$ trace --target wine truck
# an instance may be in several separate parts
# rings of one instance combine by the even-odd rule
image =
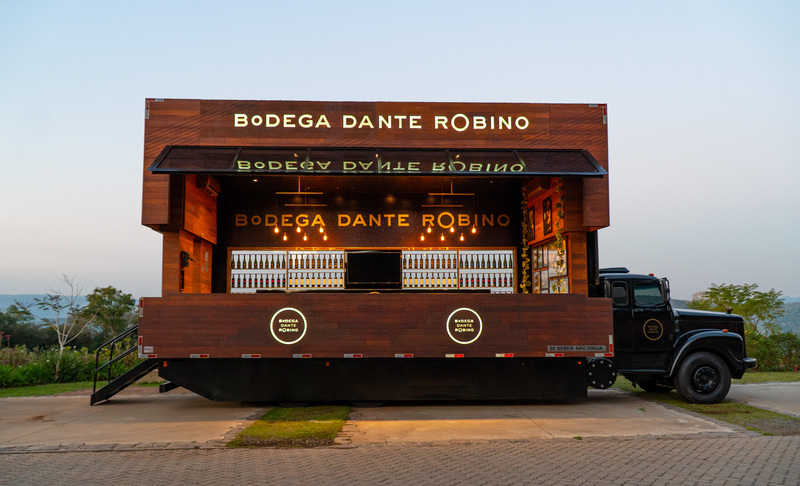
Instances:
[[[93,393],[92,404],[103,400],[153,368],[167,381],[162,390],[178,386],[218,401],[269,402],[512,399],[581,400],[587,397],[587,386],[610,387],[619,371],[649,390],[672,386],[692,401],[716,401],[726,394],[729,380],[754,363],[745,359],[740,318],[719,316],[705,332],[688,331],[701,317],[671,310],[665,281],[599,270],[597,231],[609,225],[607,115],[604,104],[341,102],[147,99],[145,113],[142,224],[162,234],[162,296],[141,298],[138,325],[119,338],[135,336],[141,364]]]

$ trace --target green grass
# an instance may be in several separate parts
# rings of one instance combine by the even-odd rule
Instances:
[[[64,383],[37,385],[21,387],[0,389],[0,398],[15,397],[42,396],[51,395],[73,391],[92,388],[93,381],[81,381],[83,382]]]
[[[800,435],[800,418],[777,413],[726,399],[718,404],[693,404],[683,401],[674,390],[667,393],[646,393],[640,388],[634,388],[631,382],[624,378],[620,377],[613,387],[634,393],[640,397],[688,410],[718,420],[740,426],[765,435]],[[750,380],[732,380],[735,383],[795,382],[800,380],[794,376],[800,373],[788,372],[753,372],[744,374],[746,379],[750,374]]]
[[[764,383],[773,382],[796,382],[800,381],[800,372],[794,372],[790,371],[786,372],[756,371],[747,371],[741,379],[733,379],[731,383],[738,384]]]
[[[46,396],[69,392],[79,390],[91,390],[93,385],[93,381],[82,381],[80,382],[50,384],[38,385],[10,388],[0,388],[0,398],[17,397]],[[136,383],[132,386],[143,386],[148,387],[157,386],[161,383],[155,382],[147,382],[143,383]],[[98,381],[97,385],[98,389],[105,385],[106,381]]]
[[[350,407],[344,406],[315,406],[311,407],[285,408],[279,407],[272,408],[253,424],[241,432],[235,439],[228,443],[228,447],[309,447],[331,445],[341,429],[350,411]]]

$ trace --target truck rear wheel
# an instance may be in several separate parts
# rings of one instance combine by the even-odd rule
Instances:
[[[710,352],[696,352],[687,357],[681,364],[674,381],[677,393],[685,400],[691,403],[705,404],[718,403],[724,399],[730,389],[731,381],[730,371],[722,359]]]

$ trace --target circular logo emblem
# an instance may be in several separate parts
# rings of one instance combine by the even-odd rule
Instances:
[[[663,334],[663,327],[660,321],[653,319],[649,319],[644,323],[643,330],[645,337],[650,340],[655,341],[661,338]]]
[[[459,308],[452,312],[448,317],[446,326],[448,334],[452,340],[459,344],[470,344],[478,339],[482,331],[482,322],[480,317],[474,310],[467,308]]]
[[[274,314],[270,322],[270,331],[275,340],[283,344],[288,345],[294,344],[300,341],[305,335],[307,328],[307,322],[305,316],[297,309],[287,307],[279,310]]]

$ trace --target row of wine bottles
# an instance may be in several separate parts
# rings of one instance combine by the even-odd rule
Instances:
[[[463,253],[459,255],[455,252],[440,253],[436,252],[404,252],[402,262],[402,269],[511,269],[513,265],[513,258],[510,251],[497,252]]]
[[[403,288],[500,288],[513,286],[513,277],[506,273],[470,274],[458,273],[451,273],[409,272],[404,274],[403,279]]]
[[[291,253],[287,254],[283,252],[261,252],[247,253],[231,252],[230,270],[292,269],[342,269],[344,265],[344,252],[309,253]]]
[[[329,288],[333,289],[338,288],[344,288],[344,278],[342,273],[336,272],[292,272],[287,275],[283,274],[237,274],[232,276],[231,281],[231,290],[249,289],[252,291],[260,289]]]

